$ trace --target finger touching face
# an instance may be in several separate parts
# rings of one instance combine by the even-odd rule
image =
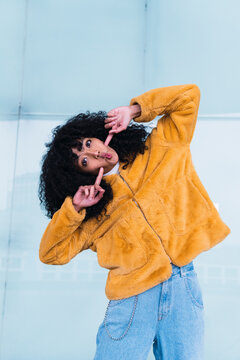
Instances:
[[[99,172],[95,182],[96,185],[100,185],[104,171],[104,169],[102,166],[99,170]]]
[[[110,142],[113,136],[113,134],[109,134],[106,139],[104,143],[107,147]]]

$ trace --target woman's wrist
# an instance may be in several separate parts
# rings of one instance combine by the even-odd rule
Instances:
[[[73,206],[77,212],[78,212],[84,208],[80,207],[77,205],[73,203]]]
[[[141,114],[141,106],[138,104],[133,104],[135,105],[130,105],[130,111],[132,120],[133,119],[140,116]]]

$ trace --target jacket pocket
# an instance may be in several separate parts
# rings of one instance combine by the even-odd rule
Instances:
[[[185,176],[174,183],[168,190],[161,194],[161,201],[166,214],[168,218],[170,224],[175,232],[182,235],[183,234],[189,232],[190,229],[200,223],[208,216],[211,211],[211,209],[207,201],[196,186],[188,176]]]
[[[122,275],[127,274],[145,265],[148,259],[147,254],[145,250],[142,245],[141,232],[134,229],[139,229],[136,224],[135,228],[133,224],[129,224],[125,219],[121,218],[106,233],[96,241],[97,255],[99,265],[112,271],[116,275]]]

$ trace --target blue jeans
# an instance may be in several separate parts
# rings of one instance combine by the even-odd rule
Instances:
[[[96,351],[94,360],[147,360],[150,351],[152,346],[155,359],[160,360],[204,360],[204,307],[202,293],[197,275],[194,269],[193,261],[188,264],[181,267],[172,264],[172,274],[169,279],[139,294],[119,300],[110,300],[108,304],[103,322],[100,324],[96,339]]]

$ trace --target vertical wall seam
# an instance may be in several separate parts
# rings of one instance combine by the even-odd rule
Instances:
[[[6,259],[5,274],[5,278],[3,291],[2,310],[1,314],[0,333],[0,359],[2,359],[3,333],[4,331],[4,325],[6,305],[7,291],[8,282],[9,260],[11,241],[12,235],[13,213],[14,200],[15,190],[15,183],[16,169],[17,155],[19,139],[19,133],[20,123],[22,108],[23,92],[24,76],[25,65],[26,45],[27,34],[28,12],[28,0],[25,0],[24,19],[24,24],[22,45],[21,74],[20,78],[19,95],[18,107],[16,135],[15,150],[14,162],[12,180],[13,178],[12,185],[12,189],[10,203],[10,212],[9,231],[8,238]]]
[[[148,29],[148,14],[149,0],[144,0],[144,23],[143,46],[143,87],[145,90],[146,82],[146,68],[147,60],[146,62],[147,52],[147,47]]]

